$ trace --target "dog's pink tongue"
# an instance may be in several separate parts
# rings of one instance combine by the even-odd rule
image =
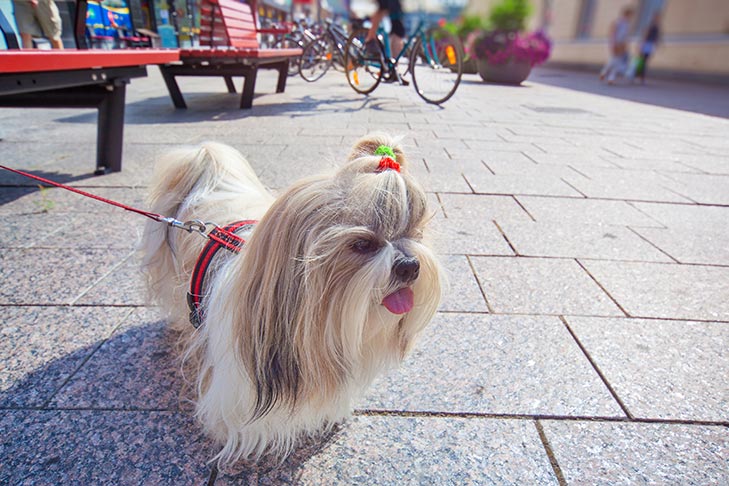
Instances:
[[[388,310],[394,314],[403,314],[408,312],[414,307],[414,293],[408,286],[387,296],[383,299],[382,303]]]

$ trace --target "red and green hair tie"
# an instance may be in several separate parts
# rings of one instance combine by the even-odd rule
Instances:
[[[376,172],[381,172],[387,170],[394,170],[400,173],[400,164],[395,160],[396,156],[392,148],[388,146],[384,145],[380,145],[375,151],[375,155],[381,155],[382,157],[378,166]]]

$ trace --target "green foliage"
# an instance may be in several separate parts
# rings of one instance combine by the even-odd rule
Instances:
[[[463,40],[472,32],[482,30],[485,28],[485,23],[483,19],[477,15],[466,15],[453,22],[448,22],[443,26],[447,31]]]
[[[52,210],[55,206],[55,202],[50,199],[48,195],[48,188],[39,185],[40,201],[34,200],[34,203],[38,208],[40,212],[46,213]]]
[[[494,30],[507,31],[523,31],[526,27],[526,22],[532,11],[532,7],[529,0],[502,0],[492,7],[489,16],[489,27]]]

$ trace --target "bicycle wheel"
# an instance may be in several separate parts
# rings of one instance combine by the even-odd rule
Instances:
[[[331,40],[326,37],[320,37],[310,42],[304,47],[299,66],[299,72],[302,78],[309,82],[313,82],[321,78],[327,71],[332,63],[332,49]]]
[[[274,43],[273,48],[300,48],[301,46],[296,40],[286,37],[280,39]],[[288,76],[294,76],[299,74],[299,70],[300,56],[289,58]]]
[[[448,100],[454,94],[458,87],[462,76],[463,50],[460,40],[455,36],[440,28],[432,28],[417,39],[410,54],[408,70],[411,72],[415,89],[419,96],[429,103],[434,104],[441,104]]]
[[[354,31],[350,36],[345,46],[345,71],[349,85],[357,92],[361,94],[367,94],[373,91],[379,84],[383,76],[383,67],[380,60],[371,59],[366,56],[364,47],[367,29],[362,28]]]

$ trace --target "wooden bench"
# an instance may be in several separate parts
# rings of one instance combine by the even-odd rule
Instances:
[[[122,166],[122,151],[126,84],[133,78],[147,76],[146,65],[168,63],[179,59],[179,50],[144,49],[108,51],[70,50],[12,50],[0,51],[0,107],[35,107],[98,108],[96,174],[120,171]]]
[[[284,92],[286,83],[289,59],[303,54],[301,49],[260,48],[257,35],[261,33],[272,33],[270,29],[265,30],[257,29],[254,12],[250,5],[234,0],[201,0],[200,17],[201,26],[200,41],[201,47],[180,50],[180,63],[173,63],[160,66],[162,74],[175,107],[183,109],[187,107],[175,78],[177,76],[212,76],[223,77],[229,92],[236,93],[232,77],[241,76],[245,78],[240,104],[241,109],[251,108],[254,94],[258,69],[273,69],[279,71],[276,93]]]

